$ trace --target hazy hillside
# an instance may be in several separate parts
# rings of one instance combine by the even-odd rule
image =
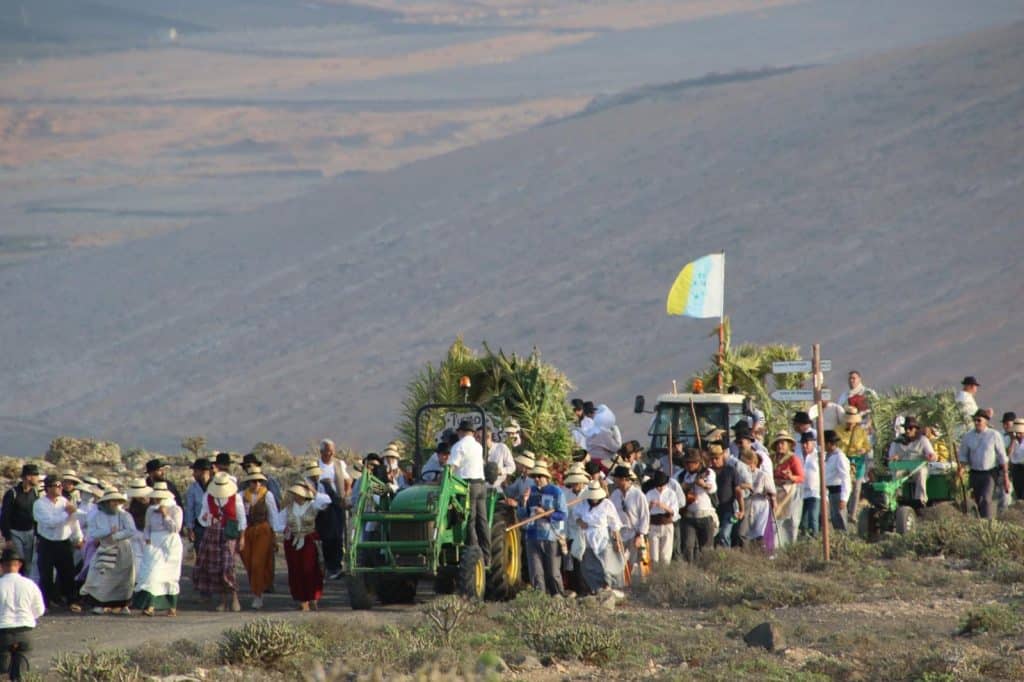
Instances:
[[[664,295],[685,260],[722,248],[727,251],[727,304],[738,340],[821,341],[839,370],[857,365],[872,384],[950,382],[969,372],[980,376],[980,403],[1011,409],[1023,365],[1018,244],[1024,234],[1024,126],[1024,24],[911,51],[733,84],[663,88],[641,99],[380,175],[358,177],[250,215],[88,252],[68,254],[0,271],[5,312],[0,334],[5,450],[39,450],[47,429],[104,435],[130,443],[169,447],[184,433],[203,432],[215,443],[241,448],[265,438],[297,446],[324,433],[365,448],[389,436],[405,383],[419,363],[437,358],[456,334],[525,352],[535,343],[578,383],[583,393],[624,413],[633,392],[659,390],[707,359],[711,322],[664,317]]]

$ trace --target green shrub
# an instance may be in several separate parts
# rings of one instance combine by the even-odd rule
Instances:
[[[1020,629],[1020,618],[1014,610],[1004,604],[987,604],[971,608],[965,613],[960,622],[958,634],[964,636],[985,633],[1001,635],[1014,633]]]
[[[53,660],[52,668],[61,680],[68,682],[135,682],[143,679],[138,667],[132,663],[128,652],[122,649],[98,650],[90,649],[85,652],[71,652],[58,654]]]
[[[560,622],[538,631],[524,633],[524,639],[537,653],[563,659],[578,660],[589,663],[600,664],[608,661],[612,655],[618,653],[621,648],[621,637],[617,630],[604,628],[593,623],[585,622]]]
[[[423,613],[427,620],[445,646],[451,646],[454,634],[465,622],[467,618],[479,611],[479,603],[458,595],[445,595],[428,602],[423,608]]]
[[[230,629],[224,632],[218,645],[219,658],[225,663],[272,666],[279,664],[301,652],[308,652],[316,649],[316,641],[308,633],[288,622],[260,618],[249,622],[237,629]]]
[[[185,639],[180,639],[168,644],[164,642],[148,642],[129,651],[129,660],[143,673],[160,676],[191,674],[197,667],[203,667],[216,658],[217,650],[215,644]]]
[[[881,543],[880,550],[883,557],[892,558],[903,556],[945,556],[966,560],[971,568],[992,570],[1008,561],[1024,562],[1024,527],[993,520],[983,520],[956,514],[921,523],[913,532],[905,535],[893,535]]]

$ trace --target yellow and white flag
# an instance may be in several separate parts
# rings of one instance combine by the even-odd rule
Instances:
[[[682,315],[697,318],[723,317],[724,311],[724,253],[707,255],[687,264],[680,272],[671,288],[667,299],[666,308],[668,315]]]

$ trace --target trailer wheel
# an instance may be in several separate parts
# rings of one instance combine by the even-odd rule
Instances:
[[[878,520],[875,517],[874,510],[869,507],[865,507],[857,514],[857,532],[859,537],[868,542],[873,542],[877,540],[879,536]]]
[[[914,510],[908,506],[901,506],[896,509],[894,527],[896,532],[902,536],[913,531],[916,524],[916,519]]]
[[[358,573],[347,576],[347,586],[349,597],[350,605],[353,610],[368,610],[372,608],[373,604],[373,595],[367,583],[367,575]]]
[[[486,598],[492,600],[507,600],[513,598],[521,580],[522,565],[521,561],[522,543],[519,529],[507,530],[507,523],[504,519],[496,518],[491,528],[491,539],[490,550],[491,562],[486,581]]]
[[[404,577],[393,577],[382,579],[378,593],[379,598],[382,604],[414,603],[418,586],[418,582],[416,578]]]
[[[464,547],[459,565],[458,584],[460,593],[469,598],[478,600],[483,599],[486,586],[486,573],[481,550],[477,547]]]

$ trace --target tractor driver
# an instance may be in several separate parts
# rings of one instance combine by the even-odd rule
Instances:
[[[439,484],[443,475],[444,470],[449,464],[449,460],[451,449],[450,445],[443,440],[437,444],[435,452],[428,460],[421,471],[420,478],[423,483]]]
[[[907,416],[903,426],[904,433],[891,443],[888,453],[888,461],[923,461],[931,462],[936,461],[937,457],[929,438],[923,434],[918,421],[914,416]],[[923,507],[927,502],[926,485],[929,467],[925,466],[920,468],[912,478],[914,491],[913,495],[915,504]]]
[[[469,420],[462,420],[456,429],[460,440],[452,447],[450,464],[456,468],[457,475],[468,483],[469,489],[470,512],[467,545],[479,547],[485,567],[490,565],[490,529],[487,516],[487,490],[484,478],[484,454],[482,444],[475,439],[475,428]]]

